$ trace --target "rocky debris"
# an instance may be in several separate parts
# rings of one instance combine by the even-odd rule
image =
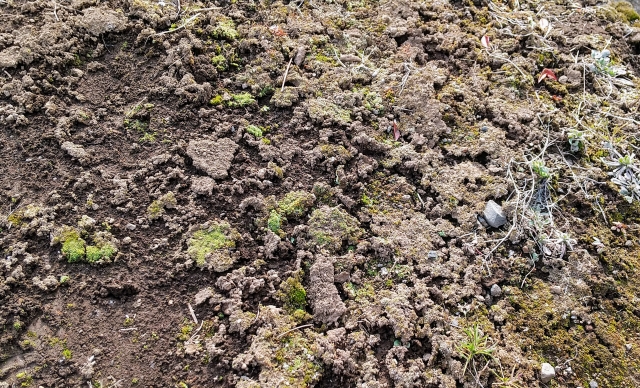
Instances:
[[[502,290],[500,286],[496,284],[495,284],[491,286],[490,293],[492,297],[500,297],[502,294]]]
[[[189,142],[187,149],[187,154],[193,161],[193,165],[200,170],[204,172],[212,178],[217,179],[221,179],[226,178],[233,159],[238,146],[233,140],[227,138],[223,138],[216,141],[206,140],[193,140]]]
[[[554,367],[548,363],[543,363],[541,366],[541,370],[540,379],[543,383],[547,383],[551,381],[555,376],[556,375]]]
[[[194,304],[197,306],[202,304],[209,300],[209,299],[213,297],[214,294],[212,288],[208,287],[201,290],[196,294],[194,298],[195,298]]]
[[[86,162],[89,157],[89,153],[85,150],[83,146],[68,141],[62,143],[61,148],[69,155],[73,158],[81,162]]]
[[[323,323],[335,323],[346,311],[345,305],[342,301],[334,282],[334,269],[332,260],[320,255],[316,257],[316,262],[310,267],[310,282],[309,293],[314,314],[314,320]]]
[[[123,31],[126,27],[127,18],[120,12],[102,8],[94,7],[84,9],[83,14],[78,23],[86,29],[90,33],[95,36],[99,36],[106,33]]]
[[[215,187],[215,182],[212,178],[205,176],[196,176],[192,177],[191,184],[191,189],[194,193],[202,195],[211,195],[213,190]]]
[[[486,205],[485,209],[483,213],[484,218],[488,225],[494,228],[498,228],[504,225],[507,220],[504,214],[502,207],[492,200],[489,200]]]

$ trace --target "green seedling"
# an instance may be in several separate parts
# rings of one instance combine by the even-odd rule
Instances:
[[[457,351],[460,352],[461,357],[465,359],[465,364],[463,369],[463,373],[466,373],[467,367],[478,357],[488,360],[494,359],[492,355],[494,350],[492,346],[488,346],[488,336],[484,335],[477,324],[470,328],[467,328],[463,330],[467,338],[460,345],[456,347]]]

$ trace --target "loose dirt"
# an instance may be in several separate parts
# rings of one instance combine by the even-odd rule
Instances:
[[[0,387],[371,387],[640,387],[640,167],[634,155],[640,145],[640,17],[627,2],[553,1],[298,0],[294,1],[242,0],[198,2],[138,0],[0,1]],[[489,227],[484,211],[488,201],[508,222],[499,228]]]

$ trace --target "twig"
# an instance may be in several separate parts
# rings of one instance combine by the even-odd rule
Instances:
[[[285,86],[285,84],[288,74],[291,64],[293,60],[293,58],[292,56],[285,71],[282,84],[281,91],[283,91]]]
[[[203,325],[204,321],[202,321],[199,327],[187,341],[184,342],[187,343],[191,343],[191,342],[196,336],[201,329]]]
[[[57,5],[56,1],[53,1],[54,7],[53,13],[55,17],[56,21],[59,21],[59,19],[57,15]]]
[[[307,325],[302,325],[291,329],[279,335],[276,339],[279,339],[285,335],[293,331],[301,329],[308,327],[313,326],[313,324],[305,324]]]
[[[137,328],[136,327],[133,327],[129,328],[124,328],[118,330],[120,331],[128,331],[137,330]]]
[[[195,324],[198,324],[198,320],[192,307],[190,304],[191,303],[187,303],[188,307],[193,320]]]
[[[188,19],[182,24],[176,28],[172,30],[165,31],[158,33],[150,35],[147,39],[151,37],[164,35],[167,34],[175,32],[184,28],[191,22],[201,15],[199,12]]]
[[[177,0],[177,16],[178,18],[181,12],[181,1],[179,0]]]

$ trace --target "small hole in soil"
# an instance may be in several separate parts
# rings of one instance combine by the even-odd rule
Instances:
[[[403,35],[401,36],[395,37],[394,39],[396,42],[398,47],[399,47],[407,41],[409,37],[407,35]]]

